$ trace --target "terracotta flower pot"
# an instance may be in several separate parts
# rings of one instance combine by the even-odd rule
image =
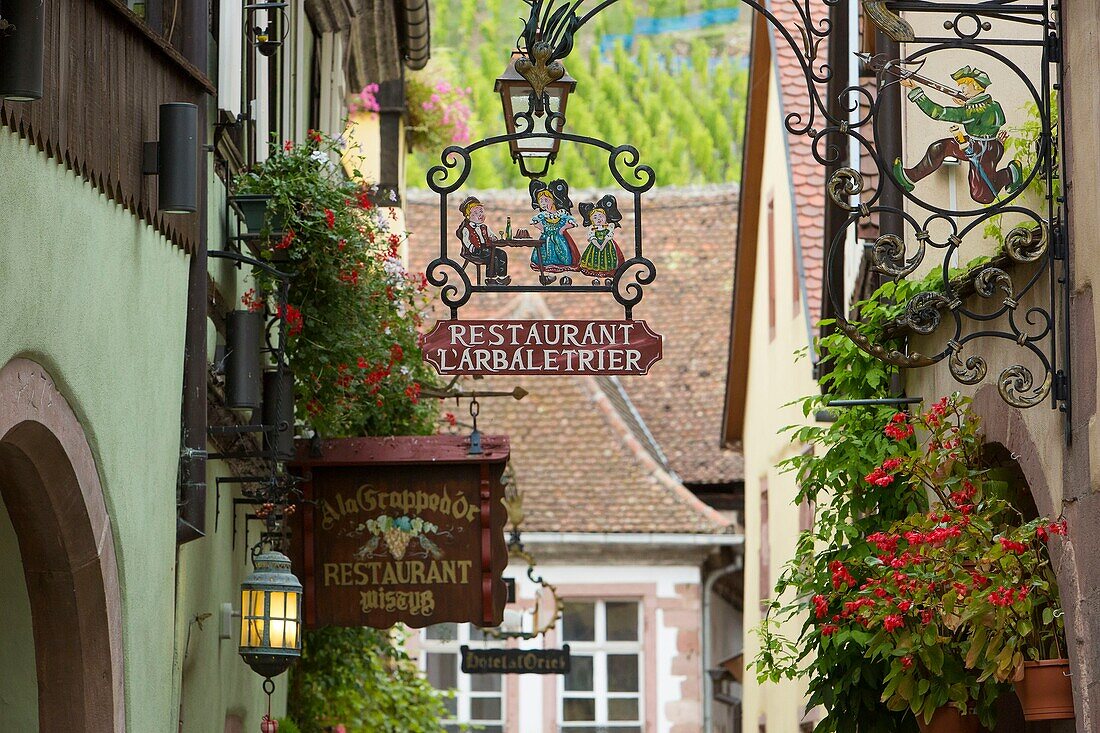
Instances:
[[[1023,710],[1025,719],[1029,721],[1068,719],[1074,719],[1074,711],[1071,678],[1068,659],[1059,659],[1024,663],[1024,678],[1015,684],[1015,689]]]
[[[954,706],[949,705],[938,708],[935,712],[930,722],[926,723],[921,715],[917,716],[918,725],[922,733],[979,733],[982,729],[979,719],[976,715],[964,715]]]

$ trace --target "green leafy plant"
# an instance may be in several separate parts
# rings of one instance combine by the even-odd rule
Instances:
[[[899,443],[882,431],[896,412],[889,406],[838,408],[828,406],[833,399],[888,397],[891,377],[887,366],[865,353],[839,331],[821,338],[817,348],[826,371],[821,381],[824,393],[801,400],[804,416],[824,411],[836,418],[831,422],[787,428],[793,441],[813,448],[783,462],[780,467],[796,474],[800,488],[797,503],[811,502],[818,508],[813,529],[800,533],[795,556],[783,570],[765,620],[757,631],[762,645],[754,664],[760,681],[803,678],[808,688],[807,708],[821,707],[826,715],[816,724],[817,733],[904,733],[917,728],[912,717],[885,709],[880,700],[889,664],[865,658],[871,635],[866,629],[830,629],[816,616],[812,598],[832,592],[841,567],[859,580],[875,550],[863,537],[928,505],[923,493],[885,494],[863,481],[865,476],[884,461],[900,454],[913,438]],[[906,300],[919,290],[931,287],[930,282],[887,282],[871,299],[858,305],[862,333],[877,342],[883,341],[883,329],[899,315]],[[796,637],[786,638],[779,630],[791,622],[801,625]]]
[[[287,351],[295,382],[297,418],[324,436],[431,433],[436,413],[435,405],[420,402],[420,385],[435,379],[422,360],[418,342],[421,312],[426,303],[426,278],[406,272],[398,251],[406,233],[396,230],[390,217],[372,204],[363,180],[347,177],[336,163],[341,149],[336,141],[311,130],[308,141],[297,145],[287,141],[264,161],[235,181],[238,193],[271,194],[275,218],[285,217],[285,232],[276,234],[266,231],[260,245],[262,256],[292,274],[286,307],[273,303],[280,283],[258,267],[253,272],[261,294],[247,293],[241,302],[249,308],[262,308],[266,300],[285,322],[288,339]]]
[[[292,672],[288,706],[302,733],[324,733],[328,727],[343,724],[349,733],[443,733],[444,727],[439,721],[446,717],[442,696],[429,685],[403,649],[403,636],[392,638],[390,632],[366,628],[329,627],[305,633],[303,656]]]

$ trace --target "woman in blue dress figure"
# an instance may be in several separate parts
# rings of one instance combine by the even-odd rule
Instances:
[[[579,268],[582,273],[592,278],[592,285],[599,285],[602,278],[606,285],[611,285],[615,273],[623,261],[623,254],[614,237],[614,230],[621,225],[622,216],[617,207],[617,200],[612,194],[602,196],[596,203],[580,203],[579,208],[584,226],[589,228],[588,245],[581,258]]]
[[[534,179],[529,187],[533,209],[537,212],[530,221],[541,230],[541,244],[532,254],[530,267],[540,273],[540,280],[544,285],[553,282],[555,276],[544,274],[577,270],[579,251],[565,231],[578,225],[570,212],[572,203],[568,195],[568,185],[563,179],[556,179],[547,184]],[[561,285],[571,284],[570,278],[562,276]]]

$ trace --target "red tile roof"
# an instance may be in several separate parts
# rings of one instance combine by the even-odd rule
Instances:
[[[736,221],[736,188],[727,186],[688,189],[656,189],[645,196],[645,253],[653,260],[659,275],[633,313],[665,336],[664,359],[645,377],[619,379],[584,377],[488,378],[477,387],[509,390],[518,384],[532,393],[520,402],[498,398],[483,408],[481,428],[511,435],[515,466],[529,516],[527,529],[553,531],[680,532],[726,532],[728,522],[693,496],[682,483],[729,483],[742,479],[742,456],[719,447]],[[610,296],[568,295],[548,289],[546,294],[479,294],[460,311],[464,318],[521,317],[622,318],[623,312]],[[410,268],[420,270],[437,254],[438,196],[411,191],[405,208],[410,237]],[[525,192],[480,193],[493,222],[510,212],[515,225],[530,208]],[[633,231],[633,210],[623,205],[624,231]],[[513,254],[513,272],[527,264]],[[579,192],[573,201],[587,200]]]

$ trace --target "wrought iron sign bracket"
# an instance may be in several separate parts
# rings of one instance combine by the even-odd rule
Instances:
[[[851,312],[843,283],[826,281],[826,295],[841,331],[872,356],[902,369],[946,363],[954,380],[976,386],[995,368],[998,393],[1011,406],[1027,409],[1044,403],[1063,412],[1066,441],[1070,441],[1070,363],[1068,214],[1062,109],[1065,95],[1060,6],[1051,0],[1003,0],[969,3],[910,0],[861,3],[861,10],[886,40],[886,55],[853,54],[877,75],[874,90],[833,78],[835,65],[821,55],[824,49],[853,48],[857,39],[831,37],[848,33],[848,23],[833,22],[843,9],[837,0],[778,0],[766,6],[759,0],[742,0],[766,19],[797,60],[806,91],[805,107],[788,110],[783,122],[788,134],[809,139],[815,160],[827,170],[827,200],[843,214],[826,244],[826,274],[839,272],[847,243],[857,240],[860,227],[874,217],[880,227],[869,252],[871,269],[885,280],[911,281],[910,295],[886,335],[859,322]],[[958,160],[959,194],[951,194],[941,165]],[[888,142],[897,131],[897,102],[905,108],[900,148]],[[878,175],[878,190],[870,190],[861,171],[874,167]],[[990,353],[993,343],[1008,347]]]

